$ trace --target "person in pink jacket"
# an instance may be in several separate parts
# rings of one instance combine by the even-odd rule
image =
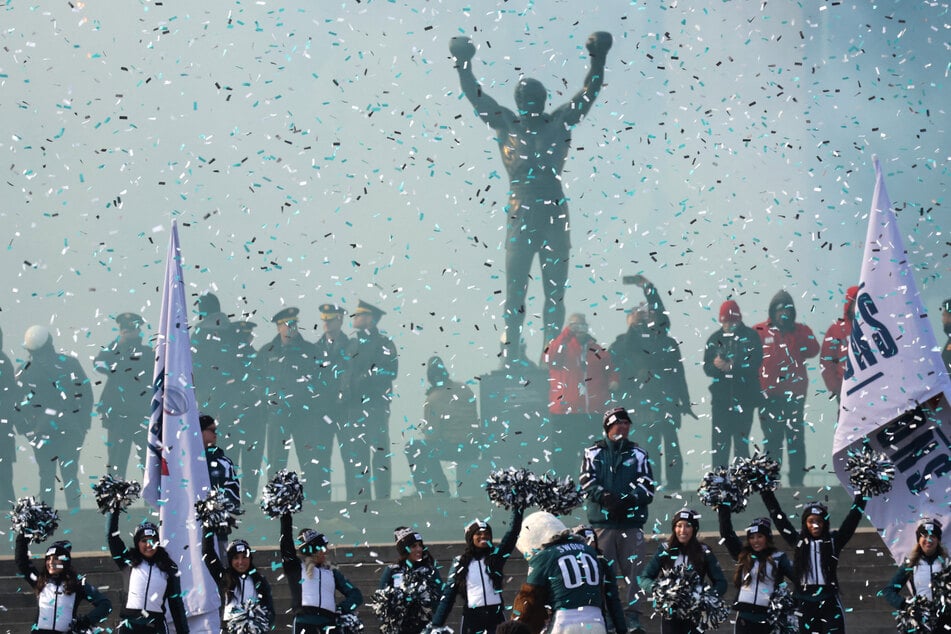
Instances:
[[[543,359],[549,367],[549,411],[554,414],[566,414],[599,412],[605,409],[610,398],[609,386],[613,377],[611,355],[588,332],[588,326],[584,315],[575,313],[569,316],[565,328],[548,346]]]
[[[851,286],[846,292],[842,318],[838,319],[830,325],[826,332],[823,340],[819,359],[822,377],[826,387],[832,396],[839,400],[842,383],[848,357],[849,341],[856,298],[858,293],[858,286]]]
[[[806,457],[804,431],[804,407],[808,384],[806,360],[818,356],[820,346],[809,326],[796,322],[796,311],[791,294],[781,290],[769,301],[769,319],[754,326],[763,343],[763,359],[760,371],[760,386],[764,397],[758,411],[764,438],[764,447],[775,460],[782,462],[784,440],[788,444],[789,464],[789,482],[791,486],[802,486],[806,468]]]

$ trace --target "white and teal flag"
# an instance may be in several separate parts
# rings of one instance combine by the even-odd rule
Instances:
[[[888,455],[897,468],[893,491],[869,501],[866,512],[898,563],[915,548],[915,529],[921,517],[939,518],[947,528],[951,514],[951,411],[949,407],[951,384],[914,277],[896,218],[891,207],[879,161],[874,159],[876,177],[850,341],[848,363],[840,397],[841,407],[834,440],[835,467],[839,479],[849,489],[849,475],[843,469],[849,450],[860,450],[865,442]]]
[[[162,543],[179,567],[186,610],[190,618],[209,613],[217,614],[220,601],[217,587],[202,560],[202,528],[196,520],[195,502],[203,498],[210,486],[192,377],[192,363],[185,289],[181,265],[181,253],[177,225],[173,221],[167,256],[159,328],[155,349],[152,403],[143,489],[144,500],[159,512]]]

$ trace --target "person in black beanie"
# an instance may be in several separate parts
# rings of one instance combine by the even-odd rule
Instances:
[[[898,569],[888,585],[879,592],[894,609],[902,609],[910,599],[905,599],[899,592],[907,585],[911,597],[919,596],[935,602],[935,585],[951,564],[948,552],[942,541],[942,524],[938,519],[924,518],[918,525],[916,531],[916,546]],[[944,632],[951,631],[951,612],[946,610],[929,628],[931,632]]]
[[[401,526],[393,530],[399,559],[396,563],[388,565],[384,570],[379,585],[380,590],[387,588],[400,588],[405,592],[400,624],[390,624],[389,632],[397,629],[401,634],[418,634],[424,631],[429,620],[425,615],[430,614],[441,598],[443,586],[441,576],[434,560],[424,542],[421,534],[412,528]]]
[[[203,559],[210,574],[217,583],[222,594],[223,614],[222,623],[224,631],[228,631],[228,622],[245,610],[247,603],[252,602],[260,605],[266,613],[268,625],[273,628],[275,620],[275,612],[270,584],[253,563],[253,552],[248,542],[243,539],[235,539],[226,547],[226,563],[222,562],[217,553],[214,533],[209,531],[204,534],[202,544]]]
[[[951,298],[947,298],[942,305],[942,321],[943,331],[948,337],[942,351],[942,357],[947,371],[951,374]]]
[[[496,627],[504,621],[504,604],[502,593],[504,579],[503,570],[514,548],[522,526],[523,509],[513,508],[511,526],[497,546],[493,543],[491,526],[486,521],[476,520],[467,525],[465,533],[466,547],[464,553],[454,560],[443,594],[432,620],[432,628],[444,627],[457,596],[461,595],[467,600],[458,630],[458,634],[495,633]],[[482,580],[479,584],[466,583],[470,575]]]

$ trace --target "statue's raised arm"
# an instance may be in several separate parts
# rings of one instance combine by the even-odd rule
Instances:
[[[553,111],[553,116],[570,126],[576,125],[588,113],[595,101],[603,85],[605,67],[607,55],[613,44],[613,36],[608,32],[601,31],[590,34],[586,45],[590,58],[590,67],[581,89],[573,96],[569,102],[559,107]]]
[[[475,56],[476,48],[468,37],[458,36],[451,39],[449,48],[453,59],[454,66],[458,72],[460,83],[463,93],[473,106],[481,119],[494,129],[506,128],[516,117],[511,110],[499,105],[497,101],[486,94],[476,78],[472,70],[472,60]]]

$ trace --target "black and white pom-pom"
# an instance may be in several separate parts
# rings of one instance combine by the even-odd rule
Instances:
[[[946,566],[939,572],[933,575],[931,584],[932,594],[932,601],[935,615],[939,618],[944,618],[951,615],[951,567]]]
[[[380,622],[380,634],[400,634],[409,607],[409,603],[406,595],[400,587],[389,586],[375,591],[368,606]]]
[[[884,453],[874,451],[867,443],[859,450],[849,450],[844,469],[850,474],[850,484],[853,489],[866,497],[874,497],[889,492],[892,488],[896,474],[894,464]]]
[[[33,496],[18,499],[10,515],[13,530],[27,537],[31,543],[40,543],[52,536],[58,527],[59,520],[57,512],[44,502],[37,502]]]
[[[204,500],[200,500],[195,503],[196,518],[205,530],[218,531],[225,530],[229,532],[235,528],[238,522],[235,515],[240,513],[233,499],[227,490],[219,487],[213,487]]]
[[[520,508],[524,509],[534,505],[537,497],[538,487],[538,479],[533,473],[523,468],[508,467],[510,468],[491,472],[485,483],[486,492],[490,501],[496,505],[506,509]]]
[[[693,569],[689,569],[684,566],[674,566],[669,568],[662,569],[652,587],[650,595],[656,614],[664,618],[676,618],[688,620],[692,618],[695,604],[695,599],[694,595],[701,586],[699,575]]]
[[[67,634],[96,634],[98,630],[91,624],[87,618],[83,617],[74,617],[69,625],[69,629],[67,630]]]
[[[363,631],[365,626],[360,620],[357,614],[353,613],[347,613],[338,615],[336,626],[332,631],[336,634],[354,634]]]
[[[728,619],[731,613],[731,605],[726,603],[712,587],[706,585],[699,594],[695,594],[694,612],[695,616],[694,620],[699,631],[715,630],[721,624]]]
[[[268,482],[263,493],[260,505],[265,514],[271,517],[278,517],[286,513],[296,513],[301,510],[303,499],[303,488],[298,477],[295,472],[282,469]]]
[[[124,511],[128,508],[139,498],[141,491],[140,483],[133,481],[126,481],[120,478],[116,478],[109,474],[104,474],[96,484],[92,485],[99,512],[103,514],[107,514],[117,511]]]
[[[767,611],[767,622],[775,634],[797,634],[799,630],[799,624],[795,612],[795,597],[787,584],[783,583],[775,587],[771,595]]]
[[[896,618],[898,631],[907,633],[930,632],[934,625],[934,607],[931,601],[922,595],[917,595],[907,600],[899,610]]]
[[[231,611],[231,615],[226,624],[225,631],[229,634],[263,634],[270,631],[269,619],[270,615],[266,607],[261,602],[249,600]]]
[[[573,511],[584,503],[585,496],[580,487],[569,476],[560,481],[546,473],[538,483],[535,496],[537,506],[542,510],[557,516],[570,515]]]
[[[714,508],[725,506],[735,513],[741,512],[746,507],[748,499],[730,478],[730,471],[724,467],[720,467],[713,471],[709,472],[704,476],[698,491],[699,500],[706,506]]]
[[[448,626],[442,626],[440,627],[433,627],[428,630],[428,634],[454,634],[454,630]]]
[[[738,457],[734,459],[729,471],[730,480],[747,496],[754,492],[773,491],[778,488],[780,477],[780,466],[778,462],[767,455],[756,451],[751,457],[745,458]]]

